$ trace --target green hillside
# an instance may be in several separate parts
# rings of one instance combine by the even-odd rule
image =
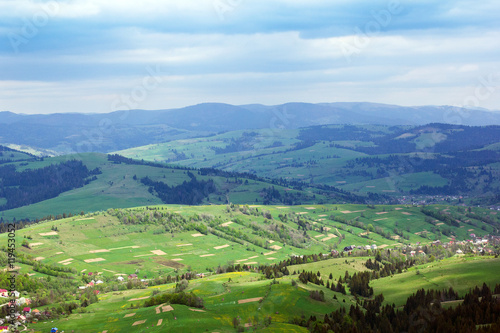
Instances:
[[[479,198],[492,197],[500,190],[500,170],[497,163],[500,159],[497,147],[500,135],[498,126],[474,127],[434,124],[416,127],[371,125],[334,125],[307,127],[300,129],[274,129],[238,131],[229,132],[213,136],[174,141],[123,150],[118,153],[131,158],[162,162],[168,162],[191,167],[213,167],[231,171],[248,172],[267,177],[301,181],[313,184],[326,184],[364,195],[371,193],[396,197],[400,200],[419,201],[424,197],[428,200],[442,200],[443,195],[452,200],[458,201],[458,196]],[[408,200],[408,195],[412,195],[412,200]]]
[[[16,232],[18,281],[27,296],[37,300],[31,307],[52,313],[49,318],[27,326],[38,333],[56,326],[61,330],[80,332],[135,332],[177,330],[220,332],[236,332],[235,325],[248,331],[277,332],[307,332],[306,328],[290,324],[293,318],[323,317],[326,313],[356,304],[356,299],[347,288],[346,294],[328,289],[325,284],[338,283],[340,276],[372,270],[365,265],[367,260],[381,254],[381,263],[400,262],[411,266],[403,271],[371,281],[375,294],[383,293],[387,303],[400,306],[417,287],[438,289],[452,287],[462,296],[471,287],[485,283],[493,287],[500,272],[498,260],[490,256],[475,256],[468,245],[455,244],[447,248],[430,244],[437,239],[446,244],[453,238],[458,242],[470,238],[469,233],[475,233],[479,237],[495,232],[500,222],[497,216],[487,209],[446,206],[412,207],[406,206],[324,205],[281,206],[232,205],[203,206],[157,205],[127,209],[115,209],[34,224]],[[171,303],[147,307],[143,303],[157,295],[171,294],[180,290],[176,279],[187,279],[185,292],[191,292],[204,301],[202,307]],[[299,282],[302,271],[312,272],[323,280],[325,285]],[[417,254],[411,262],[406,246],[411,244],[415,250],[417,242],[427,252],[426,256]],[[102,280],[104,284],[82,290],[77,288],[92,280]],[[350,245],[362,247],[349,256],[341,250]],[[289,266],[273,273],[272,265],[289,261]],[[70,316],[59,314],[72,304],[76,307]],[[324,301],[310,297],[313,292],[322,293]],[[0,244],[7,244],[7,233],[0,235]],[[45,288],[35,288],[36,281],[45,281]],[[455,256],[457,247],[465,252],[466,256]],[[377,250],[364,250],[365,245],[377,245]],[[4,248],[0,253],[0,261],[7,261]],[[139,280],[127,281],[130,274],[137,274]],[[306,256],[301,263],[291,262],[302,256]],[[100,290],[95,300],[91,295],[94,290]],[[401,229],[401,236],[394,234],[395,229]],[[126,277],[124,282],[118,282],[118,276]],[[334,248],[341,252],[332,256]],[[194,278],[203,272],[203,278]]]
[[[95,172],[82,181],[82,186],[71,189],[62,189],[58,196],[35,200],[26,204],[22,202],[18,207],[3,209],[0,213],[0,217],[6,220],[34,219],[52,215],[75,214],[104,210],[110,207],[120,208],[160,204],[168,201],[184,204],[218,204],[230,202],[245,204],[279,203],[296,204],[351,201],[357,199],[346,193],[342,193],[334,189],[309,188],[306,184],[288,184],[284,182],[273,184],[266,180],[247,174],[220,172],[216,170],[192,170],[180,167],[130,160],[103,154],[91,153],[36,159],[13,151],[14,157],[18,156],[19,161],[10,161],[0,166],[0,171],[13,166],[22,182],[21,172],[36,172],[50,166],[61,165],[60,170],[53,175],[48,174],[46,182],[37,187],[29,185],[24,186],[24,195],[54,189],[53,177],[61,177],[60,173],[73,172],[67,164],[74,161],[82,161],[82,167]],[[0,204],[6,205],[9,199],[0,193]],[[169,186],[170,190],[164,193],[163,198],[160,192],[163,185]],[[19,188],[19,184],[11,184],[10,188]],[[9,173],[3,181],[8,182]],[[174,197],[173,193],[181,193]],[[198,190],[193,189],[198,185]],[[194,197],[196,190],[198,194]]]

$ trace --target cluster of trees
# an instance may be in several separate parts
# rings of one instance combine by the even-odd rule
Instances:
[[[219,147],[211,147],[212,151],[213,149],[216,154],[221,154],[238,152],[245,151],[253,150],[254,148],[255,136],[257,136],[257,132],[244,132],[241,137],[237,138],[232,138],[228,141],[231,142],[223,148]]]
[[[0,167],[0,197],[6,198],[7,202],[4,205],[0,206],[0,210],[4,210],[11,209],[31,204],[53,198],[66,191],[83,186],[96,179],[96,175],[100,173],[100,169],[89,170],[81,161],[72,160],[33,170],[29,169],[17,173],[15,166],[11,165]]]
[[[299,274],[299,281],[305,284],[307,284],[309,282],[314,283],[312,284],[320,285],[324,286],[324,282],[321,278],[320,272],[318,271],[317,273],[304,271]]]
[[[149,307],[163,304],[167,303],[172,304],[179,304],[199,308],[203,308],[204,304],[203,299],[197,296],[192,292],[188,293],[182,291],[179,292],[169,293],[165,293],[159,294],[150,298],[144,302],[144,307]]]
[[[171,186],[159,181],[154,181],[147,177],[141,178],[141,183],[149,187],[149,193],[156,193],[156,196],[161,199],[164,204],[178,204],[195,205],[199,204],[210,194],[216,192],[216,187],[213,180],[203,181],[198,181],[192,173],[188,172],[191,178],[189,182],[184,181],[182,184],[175,186]]]

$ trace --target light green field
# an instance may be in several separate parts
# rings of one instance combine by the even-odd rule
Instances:
[[[405,272],[391,276],[372,281],[370,284],[374,289],[375,294],[382,293],[386,302],[390,304],[403,305],[410,294],[415,292],[419,289],[434,289],[439,290],[452,288],[462,296],[472,288],[485,282],[490,288],[499,282],[500,270],[500,259],[473,257],[454,257],[446,260],[429,263],[412,268]]]

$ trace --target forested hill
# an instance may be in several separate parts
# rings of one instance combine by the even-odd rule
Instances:
[[[83,154],[50,158],[30,158],[0,165],[0,217],[4,220],[32,220],[48,216],[66,215],[107,209],[111,207],[125,208],[141,205],[151,205],[165,203],[172,203],[185,205],[238,203],[243,204],[276,204],[291,205],[315,203],[349,202],[356,203],[365,203],[369,199],[354,195],[347,191],[326,185],[313,185],[294,180],[278,179],[268,179],[251,174],[207,168],[196,169],[192,168],[131,159],[118,155],[86,153]],[[379,194],[371,198],[384,201],[389,199]]]

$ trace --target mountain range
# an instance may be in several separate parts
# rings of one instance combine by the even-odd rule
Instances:
[[[59,154],[79,152],[110,152],[137,146],[187,138],[213,135],[217,133],[235,130],[284,128],[289,129],[318,125],[335,124],[423,125],[429,123],[441,123],[474,126],[500,124],[500,112],[468,109],[449,106],[421,106],[409,107],[393,105],[369,103],[323,103],[319,104],[301,103],[292,103],[270,106],[255,104],[238,106],[218,103],[206,103],[175,109],[153,110],[130,110],[99,114],[62,113],[25,115],[13,113],[8,111],[0,112],[0,143],[22,145],[52,150]]]

